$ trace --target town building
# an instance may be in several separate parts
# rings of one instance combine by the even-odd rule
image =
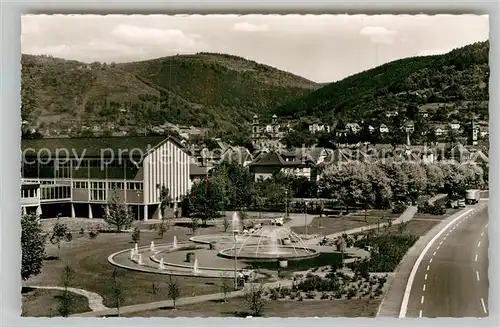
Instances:
[[[280,141],[287,133],[291,131],[291,125],[288,123],[279,122],[278,117],[274,114],[272,117],[270,124],[261,124],[258,115],[254,115],[252,123],[252,131],[251,138],[253,147],[258,149],[261,148],[269,148],[274,149],[282,147]]]
[[[77,138],[52,138],[28,140],[22,140],[22,157],[21,176],[24,182],[21,188],[31,189],[27,182],[39,184],[39,205],[36,210],[44,217],[54,217],[59,213],[64,216],[98,218],[103,216],[105,206],[116,192],[121,201],[130,206],[136,219],[161,218],[160,201],[160,187],[165,186],[169,190],[172,201],[170,208],[176,208],[183,196],[189,192],[191,185],[189,168],[191,161],[189,153],[179,141],[171,137],[153,136],[137,137]],[[28,211],[35,206],[30,193],[25,199],[30,204],[25,206]]]
[[[325,132],[330,133],[330,126],[326,124],[314,123],[309,125],[309,131],[313,134],[320,132]]]

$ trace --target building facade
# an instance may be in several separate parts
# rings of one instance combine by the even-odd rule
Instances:
[[[131,207],[136,219],[146,220],[153,218],[161,218],[160,201],[160,187],[164,186],[169,189],[171,200],[170,208],[176,208],[182,197],[188,193],[191,185],[189,177],[190,156],[182,144],[175,139],[155,136],[151,137],[74,138],[22,140],[22,156],[21,177],[27,181],[37,181],[39,185],[39,204],[36,211],[43,217],[54,217],[59,213],[64,216],[98,218],[103,217],[105,205],[116,194],[120,200]]]

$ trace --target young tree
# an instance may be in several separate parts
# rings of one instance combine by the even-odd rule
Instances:
[[[192,234],[194,235],[196,232],[199,226],[198,221],[198,217],[192,217],[191,220],[191,226]]]
[[[53,228],[50,238],[50,242],[58,247],[58,254],[57,256],[59,259],[60,255],[60,246],[62,241],[70,242],[72,239],[72,235],[70,230],[67,225],[60,222],[59,219],[59,214],[57,220],[57,221]]]
[[[162,218],[160,223],[157,228],[158,234],[159,237],[162,238],[164,237],[164,235],[168,230],[169,226],[167,220],[164,218]]]
[[[66,265],[63,270],[61,277],[61,284],[64,289],[62,294],[57,298],[58,304],[58,313],[63,317],[68,317],[71,313],[75,304],[75,300],[73,294],[69,292],[69,288],[73,283],[75,271],[68,265]]]
[[[119,318],[120,314],[120,308],[123,303],[124,303],[125,299],[125,291],[120,281],[118,280],[119,276],[119,271],[115,268],[113,271],[109,287],[110,300],[112,304],[112,306],[116,308],[117,310],[117,315]]]
[[[221,292],[223,293],[224,299],[223,298],[224,303],[227,303],[227,293],[231,291],[232,289],[230,277],[227,271],[223,271],[220,276],[220,284]]]
[[[171,197],[169,189],[163,185],[158,185],[157,187],[160,191],[160,207],[162,216],[161,218],[162,220],[167,217],[166,212],[168,207],[172,202],[172,197]]]
[[[262,316],[264,312],[264,309],[266,302],[263,296],[264,290],[264,286],[261,284],[256,284],[252,283],[248,285],[250,286],[245,288],[244,295],[244,299],[247,306],[249,310],[251,315],[255,317]]]
[[[230,223],[229,220],[225,214],[224,217],[222,220],[222,227],[224,228],[224,232],[227,232],[227,228],[228,230],[231,225],[231,221]]]
[[[140,239],[140,231],[139,227],[135,227],[132,233],[132,241],[135,243],[139,243]]]
[[[22,230],[21,235],[22,264],[21,271],[21,276],[24,281],[33,276],[40,274],[43,265],[43,261],[46,255],[45,252],[45,246],[46,238],[41,227],[38,216],[31,214],[21,216],[21,226]]]
[[[173,303],[173,308],[175,311],[176,307],[176,300],[179,298],[180,294],[180,286],[176,279],[172,279],[171,275],[170,277],[169,275],[169,280],[167,283],[167,289],[168,297],[172,299]]]
[[[107,206],[104,212],[104,221],[109,225],[115,228],[116,232],[120,232],[124,229],[130,228],[134,219],[131,211],[130,207],[121,201],[119,197],[116,189],[115,188],[112,199],[108,202]]]

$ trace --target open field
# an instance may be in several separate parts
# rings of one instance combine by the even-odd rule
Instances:
[[[108,287],[110,278],[115,267],[108,263],[107,259],[110,254],[125,249],[133,247],[130,233],[102,233],[92,240],[86,232],[84,235],[74,234],[74,240],[68,243],[61,243],[61,260],[46,260],[41,274],[28,280],[25,285],[58,286],[63,268],[67,263],[74,269],[75,273],[74,287],[84,289],[101,295],[104,299],[104,304],[109,307],[109,294]],[[124,305],[137,304],[165,300],[167,292],[166,283],[168,276],[138,272],[127,270],[120,270],[121,279],[126,295]],[[207,278],[177,277],[180,286],[181,297],[220,292],[219,279]],[[139,246],[148,246],[153,239],[156,244],[173,242],[173,236],[177,236],[179,242],[185,241],[191,236],[191,232],[188,228],[173,227],[165,235],[163,239],[158,239],[156,232],[142,231]],[[47,243],[46,252],[49,257],[57,255],[57,246]],[[200,228],[196,234],[216,233],[218,228]],[[158,288],[153,293],[153,284]]]
[[[59,316],[57,309],[58,307],[57,297],[59,296],[64,292],[56,290],[34,289],[25,289],[22,294],[22,316],[31,317],[50,317]],[[81,313],[91,311],[89,307],[87,298],[81,295],[73,294],[75,303],[72,309],[71,314]]]
[[[459,209],[447,209],[446,212],[446,214],[442,215],[433,215],[429,214],[417,213],[414,217],[414,219],[421,220],[439,220],[439,221],[443,220],[461,210]]]
[[[349,300],[321,300],[285,301],[275,300],[267,302],[264,309],[264,317],[312,317],[316,316],[321,317],[374,317],[376,313],[380,300],[362,300],[353,299]],[[177,310],[167,309],[163,309],[127,314],[123,316],[130,317],[232,317],[246,317],[248,314],[246,305],[243,298],[234,298],[225,303],[218,301],[213,301],[181,306]]]
[[[364,212],[341,216],[315,217],[307,227],[307,234],[314,234],[327,235],[364,226],[380,223],[385,223],[387,219],[394,219],[398,217],[398,214],[394,214],[389,211],[369,210],[365,218]],[[292,231],[299,234],[305,234],[305,227],[303,226],[292,227]]]

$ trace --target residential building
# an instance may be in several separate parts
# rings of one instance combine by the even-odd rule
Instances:
[[[309,131],[313,134],[317,133],[318,132],[325,132],[329,133],[330,131],[330,126],[326,124],[325,124],[314,123],[309,125]]]
[[[346,125],[346,129],[351,131],[354,134],[356,134],[360,132],[361,130],[361,126],[357,123],[347,123]]]
[[[389,111],[385,114],[387,118],[388,116],[388,118],[397,116],[400,113],[397,111]]]
[[[456,121],[452,121],[450,124],[450,128],[453,130],[457,131],[459,130],[461,126],[459,122],[455,120]]]
[[[160,185],[168,188],[172,199],[171,208],[175,208],[183,196],[187,194],[191,185],[189,172],[191,160],[189,153],[179,141],[171,137],[147,136],[141,137],[78,138],[22,140],[23,163],[21,169],[21,176],[25,179],[37,179],[40,183],[40,200],[39,211],[46,217],[55,217],[59,212],[64,216],[93,218],[103,216],[105,206],[115,192],[124,203],[131,206],[136,219],[161,218],[160,201]]]
[[[272,117],[270,124],[261,124],[258,115],[254,115],[252,123],[252,132],[251,137],[252,143],[255,148],[262,148],[266,147],[271,148],[281,148],[280,140],[291,130],[291,124],[283,122],[278,122],[278,117],[274,114]]]
[[[384,124],[381,124],[379,128],[379,130],[381,134],[388,133],[389,131],[388,127]]]

